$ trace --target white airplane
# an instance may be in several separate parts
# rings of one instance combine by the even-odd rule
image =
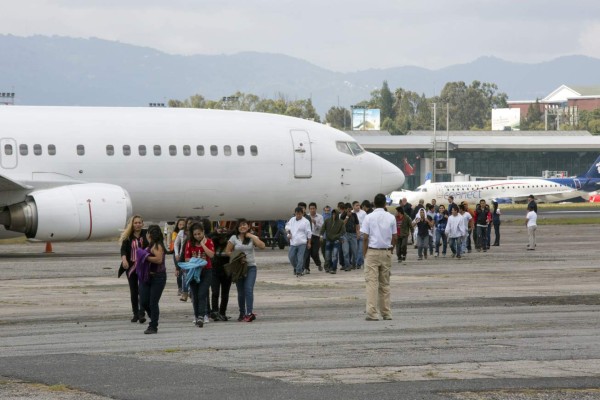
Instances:
[[[600,184],[600,157],[598,157],[585,174],[574,178],[564,178],[500,180],[457,182],[439,182],[435,183],[427,182],[419,187],[414,191],[401,190],[392,192],[389,196],[393,204],[399,204],[402,198],[406,198],[408,202],[414,205],[421,199],[430,202],[433,198],[439,203],[447,203],[447,198],[452,194],[456,203],[466,200],[470,202],[479,202],[482,198],[488,202],[495,201],[507,202],[526,201],[529,195],[534,195],[537,201],[544,202],[558,202],[562,201],[586,199],[589,192],[597,190]]]
[[[33,107],[17,106],[1,106],[0,111],[0,222],[0,237],[11,237],[18,231],[30,238],[46,241],[83,240],[115,236],[133,213],[140,214],[147,220],[171,220],[178,216],[201,216],[216,220],[232,220],[242,217],[252,220],[271,220],[289,216],[299,201],[314,201],[321,207],[343,201],[371,199],[378,193],[386,193],[401,186],[405,180],[401,170],[386,160],[366,151],[350,136],[338,130],[306,120],[271,114],[216,110],[161,108]]]

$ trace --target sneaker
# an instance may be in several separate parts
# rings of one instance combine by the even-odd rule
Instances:
[[[200,317],[196,322],[196,326],[199,328],[203,328],[204,324],[203,318]]]
[[[240,313],[240,314],[237,320],[238,322],[242,322],[245,316],[244,314]]]
[[[435,256],[436,258],[439,257],[439,253],[435,253]]]
[[[318,271],[323,271],[323,268],[320,264],[318,267]]]
[[[144,332],[144,334],[157,334],[157,329],[152,327],[148,327]]]
[[[245,322],[251,322],[255,320],[256,319],[256,315],[252,313],[253,314],[246,315],[243,320]]]
[[[209,323],[210,320],[208,315],[205,315],[203,318],[203,322],[205,323]]]
[[[229,320],[230,318],[230,317],[223,314],[218,314],[220,321],[225,321],[225,322]]]
[[[461,255],[457,255],[456,258],[458,259],[462,258]]]
[[[131,318],[131,322],[133,323],[138,322],[139,318],[137,315],[135,315]]]
[[[145,314],[144,313],[140,313],[139,318],[138,316],[138,321],[141,325],[142,324],[146,322]]]
[[[181,295],[180,301],[187,302],[188,298],[188,294],[187,292],[183,292],[182,297]]]
[[[330,272],[328,273],[332,274],[336,274],[337,273],[336,270],[330,270]]]

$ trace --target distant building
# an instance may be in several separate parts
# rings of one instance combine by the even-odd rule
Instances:
[[[527,100],[507,101],[509,108],[519,108],[521,115],[524,119],[528,114],[530,106],[539,103],[540,112],[555,115],[559,115],[573,125],[578,125],[580,111],[589,111],[600,108],[600,87],[586,87],[562,85],[542,99],[536,100]]]

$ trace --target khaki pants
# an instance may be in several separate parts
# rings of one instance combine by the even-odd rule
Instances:
[[[378,318],[378,310],[382,317],[391,319],[390,278],[391,264],[392,254],[390,250],[380,250],[368,249],[365,260],[366,299],[366,312],[368,318]]]

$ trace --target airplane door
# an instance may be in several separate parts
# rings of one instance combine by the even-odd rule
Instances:
[[[581,190],[581,183],[579,179],[574,179],[574,185],[575,189],[579,190],[580,188]]]
[[[292,137],[294,156],[294,172],[295,178],[311,178],[312,174],[312,155],[310,142],[308,132],[300,130],[291,130],[290,132]]]
[[[17,148],[16,141],[11,138],[2,138],[0,141],[0,164],[2,168],[7,169],[11,169],[17,167]]]

